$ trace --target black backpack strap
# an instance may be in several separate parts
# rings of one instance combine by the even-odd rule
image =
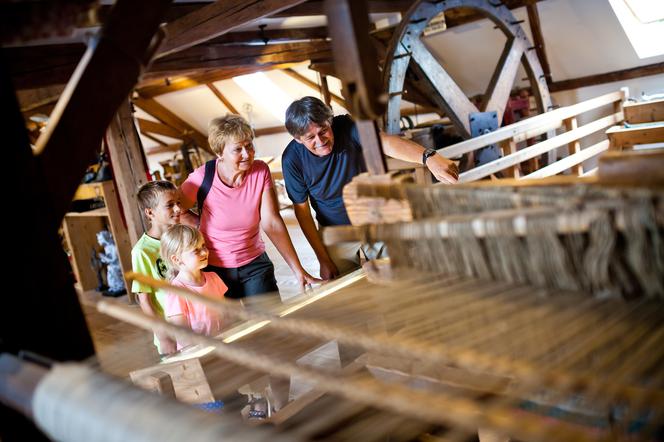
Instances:
[[[199,217],[202,213],[203,204],[212,186],[213,181],[216,170],[216,159],[205,162],[205,169],[204,178],[197,192],[197,202]]]

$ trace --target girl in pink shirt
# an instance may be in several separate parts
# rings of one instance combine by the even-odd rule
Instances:
[[[196,229],[186,225],[178,224],[171,227],[162,235],[160,245],[162,258],[168,265],[171,284],[198,292],[202,295],[223,300],[227,287],[215,272],[206,272],[200,271],[208,265],[208,251],[201,233]],[[195,333],[211,336],[218,334],[225,322],[222,314],[201,304],[167,292],[166,300],[164,308],[164,315],[169,322],[191,328]],[[178,350],[190,343],[179,338],[176,345]]]
[[[265,232],[290,267],[301,286],[319,281],[304,270],[298,258],[280,214],[268,166],[263,161],[254,161],[253,133],[251,127],[241,116],[230,114],[210,121],[208,138],[211,149],[218,156],[214,162],[214,173],[209,190],[199,210],[200,229],[209,248],[209,270],[218,274],[228,286],[229,290],[225,297],[239,298],[278,290],[274,274],[274,266],[265,252],[265,245],[261,238],[261,230]],[[204,180],[206,166],[204,165],[194,171],[181,186],[182,206],[185,211],[198,200],[198,193]],[[185,215],[184,223],[192,223]]]

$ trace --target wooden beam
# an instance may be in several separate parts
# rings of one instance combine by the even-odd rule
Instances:
[[[303,84],[315,90],[321,91],[319,85],[306,77],[300,74],[296,70],[290,69],[284,69],[281,71],[293,78],[297,80]],[[330,99],[342,107],[346,108],[345,100],[341,97],[331,92],[330,93]]]
[[[153,155],[166,152],[175,152],[180,151],[182,144],[183,143],[172,143],[174,144],[170,144],[157,147],[148,149],[146,149],[146,155]]]
[[[274,14],[271,16],[280,18],[285,17],[302,16],[325,15],[323,4],[324,0],[310,0],[306,2]],[[369,13],[379,13],[402,12],[406,12],[414,2],[414,0],[369,0],[367,3]]]
[[[500,58],[482,101],[481,108],[483,112],[490,111],[497,111],[497,122],[502,122],[504,111],[510,96],[511,91],[521,60],[525,48],[522,39],[516,39],[512,38],[507,40]]]
[[[304,2],[306,0],[268,0],[249,2],[245,0],[223,0],[203,7],[187,15],[168,24],[165,29],[167,38],[160,48],[157,57],[163,57],[204,42],[210,39],[226,33],[238,27],[281,11]]]
[[[285,127],[286,126],[280,125],[282,126],[277,126],[258,129],[253,130],[256,137],[267,135],[277,134],[282,133],[286,133],[287,131]]]
[[[136,91],[144,98],[153,98],[156,96],[185,89],[192,87],[202,86],[207,84],[232,78],[236,76],[244,75],[256,72],[287,68],[295,65],[291,63],[280,64],[263,66],[248,66],[200,71],[191,75],[171,78],[164,78],[163,73],[159,74],[161,78],[157,80],[144,81]],[[144,78],[150,76],[149,72]]]
[[[153,99],[148,99],[140,97],[133,99],[134,104],[166,125],[174,128],[182,133],[179,138],[190,138],[200,147],[211,153],[212,153],[207,140],[207,137]]]
[[[545,49],[544,37],[542,33],[540,20],[536,2],[529,2],[526,6],[529,24],[533,37],[533,41],[538,58],[547,82],[548,83],[552,81],[551,71]]]
[[[625,117],[625,121],[632,124],[645,123],[650,123],[660,121],[664,121],[664,99],[663,99],[646,102],[631,103],[626,103],[623,105],[623,109]]]
[[[85,170],[94,159],[109,123],[137,81],[143,67],[143,61],[162,20],[161,15],[168,5],[167,0],[149,0],[137,11],[132,0],[119,0],[115,3],[111,17],[104,27],[97,44],[87,50],[51,116],[49,124],[38,140],[35,151],[42,163],[49,166],[43,169],[46,185],[53,198],[52,206],[59,222],[67,211]]]
[[[186,134],[172,127],[165,124],[144,119],[140,118],[137,118],[137,122],[138,122],[141,133],[145,134],[150,133],[166,136],[172,138],[182,138],[186,136]]]
[[[143,148],[135,126],[130,100],[128,100],[120,106],[107,131],[107,139],[109,151],[114,173],[114,179],[117,187],[117,191],[126,223],[129,240],[129,244],[135,245],[148,226],[144,226],[136,195],[138,189],[147,182],[147,172],[144,166],[143,157]]]
[[[53,104],[56,102],[64,89],[64,85],[55,85],[47,87],[23,90],[17,91],[17,95],[21,108],[21,112],[27,112],[37,108]]]
[[[549,85],[550,92],[556,92],[574,89],[606,83],[622,81],[630,79],[663,74],[664,72],[664,62],[647,65],[628,69],[593,75],[572,79],[553,82]]]
[[[231,113],[240,115],[239,114],[239,113],[236,109],[220,91],[211,83],[206,83],[207,86],[215,95],[222,103],[228,110]]]
[[[252,31],[230,32],[219,37],[210,40],[209,43],[228,44],[267,44],[292,42],[299,41],[324,40],[328,38],[328,30],[326,26],[306,28],[274,29],[261,29],[256,25],[256,30]]]
[[[331,95],[327,79],[327,76],[320,74],[319,73],[320,83],[321,81],[320,87],[320,91],[323,98],[323,100],[327,106],[331,106]]]
[[[166,146],[169,145],[165,142],[154,136],[150,134],[145,132],[141,132],[141,136],[142,135],[151,140],[157,143],[158,145],[162,146]]]
[[[268,65],[287,63],[296,63],[314,59],[327,58],[331,56],[330,44],[326,42],[302,42],[268,45],[225,45],[210,43],[202,44],[158,60],[152,64],[150,69],[151,73],[165,72],[190,71],[200,69],[216,69],[232,67]]]

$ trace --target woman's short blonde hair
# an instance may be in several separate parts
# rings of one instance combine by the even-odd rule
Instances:
[[[208,141],[212,150],[217,156],[221,156],[227,142],[235,142],[254,139],[253,132],[248,122],[241,116],[233,114],[228,114],[211,120],[208,126]]]
[[[170,227],[162,236],[160,242],[160,253],[162,258],[168,267],[168,279],[171,280],[176,277],[179,270],[171,258],[173,256],[179,256],[188,251],[196,248],[199,242],[203,237],[199,230],[190,226],[182,224],[177,224]]]

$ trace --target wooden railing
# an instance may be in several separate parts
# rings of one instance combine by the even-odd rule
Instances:
[[[503,149],[504,156],[491,162],[464,172],[460,176],[460,182],[469,182],[484,178],[501,171],[507,170],[509,176],[518,177],[518,164],[536,157],[567,144],[569,151],[568,156],[528,175],[523,178],[540,178],[554,175],[571,168],[576,175],[584,174],[580,163],[608,149],[608,141],[598,143],[581,151],[579,139],[619,123],[623,121],[622,103],[627,97],[627,90],[621,90],[573,105],[535,116],[502,128],[479,137],[473,138],[439,150],[441,154],[449,158],[457,157],[493,144],[499,144]],[[613,103],[614,113],[582,126],[578,126],[577,117],[581,114]],[[515,149],[517,143],[563,127],[566,132],[520,150]]]

